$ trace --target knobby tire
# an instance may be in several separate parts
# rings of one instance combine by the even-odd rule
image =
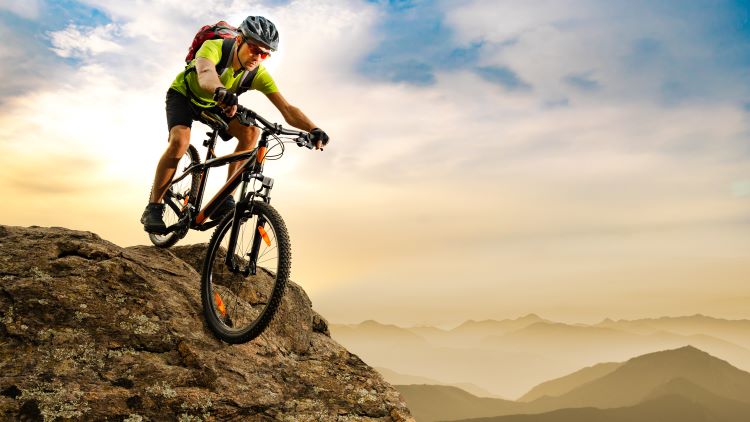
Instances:
[[[234,217],[234,212],[227,215],[214,231],[208,246],[201,278],[201,294],[204,316],[211,331],[220,339],[228,343],[237,344],[248,342],[261,334],[272,320],[281,302],[290,273],[291,259],[291,245],[287,229],[279,213],[266,202],[254,201],[251,209],[243,213],[240,233],[251,233],[257,237],[259,232],[256,227],[261,219],[265,220],[265,230],[269,238],[275,242],[277,261],[269,266],[276,268],[261,268],[264,259],[258,259],[257,275],[243,276],[229,272],[225,263],[226,250]],[[242,244],[253,242],[245,236],[241,240],[238,232],[238,244],[235,250],[235,257],[244,263],[250,261],[241,259],[248,253]],[[221,314],[222,305],[225,311],[233,306],[241,312],[247,310],[250,320],[244,322],[242,318],[234,319],[236,315]],[[218,303],[216,297],[216,292],[220,292]],[[261,303],[257,307],[253,302]],[[242,321],[238,325],[235,321]]]

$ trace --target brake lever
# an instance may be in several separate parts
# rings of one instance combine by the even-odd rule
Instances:
[[[299,147],[305,147],[309,149],[313,149],[315,147],[314,146],[311,141],[306,137],[308,136],[299,136],[295,141]]]
[[[244,125],[245,126],[258,126],[255,117],[250,115],[252,113],[249,113],[247,109],[237,113],[237,118],[240,124]]]

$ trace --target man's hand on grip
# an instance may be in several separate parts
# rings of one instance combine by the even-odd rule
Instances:
[[[236,113],[238,102],[238,98],[236,94],[227,90],[226,88],[222,87],[217,87],[214,94],[213,98],[223,110],[227,116],[232,117]]]
[[[328,144],[329,140],[329,136],[325,132],[319,128],[315,128],[310,131],[311,136],[311,140],[316,149],[322,150],[324,146]]]

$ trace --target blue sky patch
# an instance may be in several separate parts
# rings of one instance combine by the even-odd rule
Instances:
[[[589,92],[598,91],[601,87],[600,83],[596,80],[590,77],[588,73],[582,74],[570,74],[564,78],[565,83],[576,88],[580,90]]]
[[[474,70],[481,78],[489,82],[502,86],[508,90],[516,91],[517,90],[523,91],[531,89],[531,86],[527,83],[520,79],[518,75],[507,67],[491,67],[478,67]]]
[[[373,79],[395,82],[404,82],[423,86],[435,83],[435,71],[470,70],[479,75],[484,79],[510,90],[523,90],[531,88],[516,73],[505,67],[479,67],[478,63],[481,50],[485,44],[482,40],[468,45],[461,45],[456,42],[452,30],[445,24],[443,12],[433,2],[421,1],[369,1],[380,6],[385,16],[375,30],[381,38],[380,43],[364,58],[357,71]]]
[[[451,53],[460,54],[473,54],[469,51],[457,51],[457,47],[451,44],[452,33],[443,23],[443,15],[433,3],[408,1],[391,1],[389,2],[374,2],[384,9],[385,16],[376,29],[381,38],[380,44],[366,56],[365,60],[360,64],[359,72],[374,79],[413,83],[417,85],[426,85],[434,83],[434,66],[450,65],[448,59]]]
[[[103,11],[76,1],[66,0],[54,0],[45,2],[45,6],[42,11],[38,24],[44,31],[54,31],[62,29],[71,24],[90,27],[103,25],[113,22]]]

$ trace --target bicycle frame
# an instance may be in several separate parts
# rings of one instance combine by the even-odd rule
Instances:
[[[170,186],[182,180],[192,173],[198,173],[200,177],[199,187],[195,197],[189,198],[188,205],[189,211],[185,216],[189,221],[181,220],[167,228],[167,233],[183,228],[187,225],[191,229],[204,231],[214,227],[218,224],[219,220],[208,221],[209,217],[219,208],[222,199],[231,194],[240,184],[244,182],[240,197],[240,203],[248,202],[255,196],[261,196],[265,202],[270,203],[270,191],[273,185],[273,179],[266,177],[262,175],[263,165],[269,142],[267,138],[271,135],[267,130],[263,131],[257,147],[252,150],[235,153],[220,157],[215,157],[214,148],[218,132],[215,130],[206,134],[210,137],[204,142],[208,149],[205,161],[188,167],[182,175],[172,181]],[[201,206],[205,190],[208,173],[211,168],[220,167],[240,160],[246,160],[199,212],[195,213]],[[248,196],[247,185],[253,179],[258,179],[262,184],[260,190],[251,192]],[[243,207],[242,211],[248,208]]]
[[[308,134],[284,129],[281,125],[269,122],[251,110],[238,105],[237,116],[240,123],[246,126],[262,124],[263,128],[257,148],[216,158],[214,150],[217,136],[220,128],[227,129],[227,124],[218,116],[205,112],[201,114],[214,131],[206,133],[209,137],[203,142],[208,148],[205,162],[189,166],[182,175],[172,181],[171,186],[193,173],[200,174],[198,192],[191,192],[194,197],[188,197],[185,214],[178,222],[167,228],[167,233],[175,231],[192,229],[204,231],[218,225],[220,220],[207,221],[220,206],[223,199],[231,194],[242,183],[240,198],[235,207],[227,251],[235,251],[239,229],[246,211],[251,210],[256,196],[262,198],[266,203],[270,203],[270,192],[273,186],[273,179],[262,175],[262,171],[269,143],[269,137],[278,135],[295,136],[298,146],[313,147]],[[240,160],[246,160],[199,212],[195,213],[201,206],[209,170],[215,167],[220,167]],[[263,217],[259,215],[257,223],[259,235],[254,235],[247,268],[239,268],[235,261],[235,253],[227,253],[225,263],[232,273],[241,273],[245,276],[256,274],[257,262],[261,239],[268,243],[268,238],[263,229],[266,223]],[[249,192],[246,187],[254,178],[262,182],[259,189]]]

